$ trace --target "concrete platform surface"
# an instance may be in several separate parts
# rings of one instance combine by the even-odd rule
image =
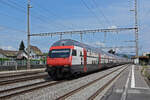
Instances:
[[[118,79],[108,90],[102,98],[102,100],[150,100],[150,89],[140,72],[141,66],[132,65],[127,68],[129,69],[126,69]]]

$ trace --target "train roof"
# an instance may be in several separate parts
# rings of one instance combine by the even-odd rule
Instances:
[[[54,43],[52,46],[71,46],[69,45],[78,46],[83,48],[87,48],[85,49],[90,50],[104,52],[100,49],[98,50],[98,48],[93,47],[89,45],[79,42],[75,40],[67,39],[64,39],[60,40]]]
[[[99,48],[93,47],[89,45],[79,42],[75,40],[69,39],[64,39],[57,41],[51,46],[69,46],[73,45],[74,46],[78,46],[83,48],[87,48],[85,49],[90,50],[103,54],[113,57],[117,57],[119,56],[113,55],[111,54],[103,51]],[[118,57],[120,58],[122,58],[122,57]]]

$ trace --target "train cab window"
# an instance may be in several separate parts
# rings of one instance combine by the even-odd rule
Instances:
[[[72,56],[77,56],[77,51],[76,50],[72,50]]]
[[[47,55],[51,58],[68,58],[70,55],[70,49],[54,49],[49,51],[49,55]]]

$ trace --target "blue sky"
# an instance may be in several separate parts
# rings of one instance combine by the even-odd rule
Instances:
[[[133,27],[134,23],[134,13],[129,11],[134,8],[134,0],[77,0],[31,0],[31,6],[32,4],[31,13],[31,33],[52,32],[60,31],[81,30],[90,29],[103,28],[120,27]],[[26,9],[27,5],[27,0],[0,0],[0,7],[1,5],[0,12],[0,48],[12,50],[18,50],[20,42],[23,40],[26,46],[27,42],[27,34],[26,36],[27,25],[26,21],[27,21]],[[134,31],[126,31],[118,33],[107,33],[106,44],[102,43],[104,40],[104,33],[88,34],[83,36],[83,42],[91,45],[102,46],[100,45],[107,46],[134,45],[134,43],[124,42],[122,41],[134,40]],[[139,37],[139,43],[140,53],[150,51],[150,40],[149,42],[150,33],[149,35],[150,29],[149,27],[150,25],[149,19],[150,15],[150,5],[149,7],[150,1],[148,0],[138,0],[138,10],[139,20],[138,18],[140,28]],[[60,39],[58,35],[54,37],[31,37],[31,44],[39,47],[43,52],[47,52],[52,43]],[[62,38],[67,38],[74,39],[80,41],[79,35],[67,35]],[[117,49],[118,52],[123,52],[134,51],[134,49]]]

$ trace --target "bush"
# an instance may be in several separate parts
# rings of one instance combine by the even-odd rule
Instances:
[[[10,59],[8,58],[0,58],[0,61],[8,61]]]

